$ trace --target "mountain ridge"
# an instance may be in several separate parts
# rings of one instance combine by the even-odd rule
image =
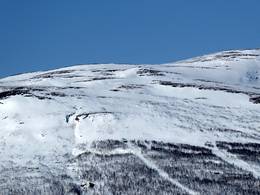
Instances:
[[[31,73],[38,72],[46,72],[54,70],[62,69],[77,66],[94,65],[105,65],[105,64],[109,65],[113,64],[122,65],[157,65],[162,64],[160,65],[167,64],[178,63],[184,61],[184,62],[189,60],[205,56],[213,55],[218,54],[224,52],[241,51],[256,51],[260,50],[260,48],[249,48],[245,49],[230,49],[218,51],[212,53],[204,54],[206,55],[192,57],[180,60],[177,60],[173,62],[158,63],[154,64],[144,63],[146,64],[130,63],[115,63],[111,62],[105,63],[100,63],[96,62],[90,63],[86,63],[74,64],[68,65],[64,67],[52,69],[47,70],[43,70],[28,72],[16,73],[16,74],[3,77],[1,78],[0,76],[0,80],[3,79],[8,78],[6,77],[11,77],[19,75]]]

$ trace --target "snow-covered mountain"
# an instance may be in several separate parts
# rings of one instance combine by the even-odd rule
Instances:
[[[239,50],[227,51],[173,63],[154,65],[103,64],[74,66],[51,71],[30,73],[0,79],[0,194],[197,194],[260,194],[260,50],[255,50]]]

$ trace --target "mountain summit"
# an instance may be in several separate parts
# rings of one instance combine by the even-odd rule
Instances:
[[[260,50],[255,50],[238,50],[226,51],[178,62],[156,65],[99,64],[74,66],[50,71],[24,74],[8,77],[0,80],[0,149],[1,154],[0,167],[0,194],[174,194],[260,194]]]

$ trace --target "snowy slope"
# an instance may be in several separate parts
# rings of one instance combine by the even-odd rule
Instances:
[[[69,193],[82,194],[213,194],[260,193],[260,50],[232,50],[178,62],[158,65],[128,65],[106,64],[74,66],[50,71],[25,74],[0,79],[0,151],[1,155],[0,166],[0,193],[5,194],[64,194]]]

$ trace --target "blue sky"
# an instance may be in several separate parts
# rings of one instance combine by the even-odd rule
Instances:
[[[51,69],[75,64],[94,63],[149,63],[154,64],[174,61],[213,52],[223,50],[241,48],[260,48],[260,0],[254,0],[168,0],[40,0],[0,0],[0,77],[24,72]]]

